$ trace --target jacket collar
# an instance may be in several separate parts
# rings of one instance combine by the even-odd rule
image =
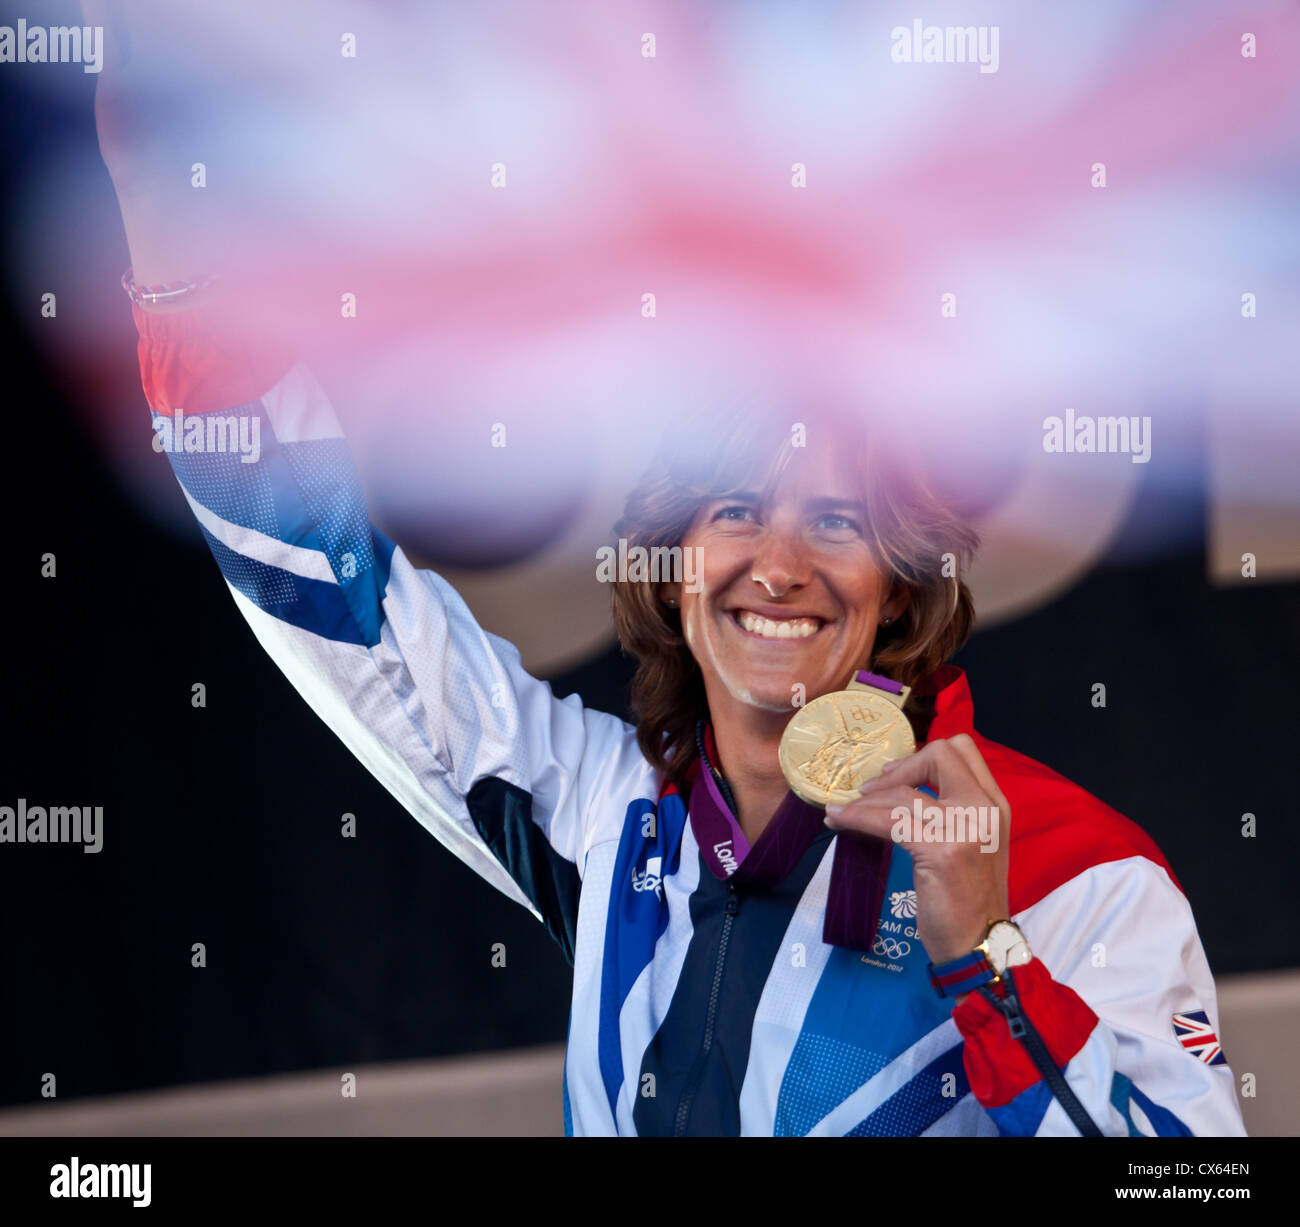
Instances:
[[[969,734],[973,733],[973,702],[968,679],[963,669],[952,665],[943,665],[917,687],[915,693],[936,696],[934,717],[927,735],[927,741],[944,739],[963,732]]]

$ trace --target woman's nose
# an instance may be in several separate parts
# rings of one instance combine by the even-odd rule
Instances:
[[[806,559],[797,540],[785,533],[770,531],[765,533],[754,557],[751,574],[752,581],[762,586],[770,598],[779,599],[789,591],[805,582]]]

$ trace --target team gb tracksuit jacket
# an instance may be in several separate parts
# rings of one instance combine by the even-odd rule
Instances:
[[[632,725],[553,692],[523,669],[516,648],[484,630],[444,578],[416,567],[369,522],[360,486],[334,413],[307,368],[279,366],[218,341],[198,313],[150,314],[136,308],[143,382],[157,434],[234,600],[260,642],[313,709],[421,825],[472,869],[541,919],[574,966],[563,1088],[565,1132],[576,1135],[1078,1135],[1005,1018],[978,992],[955,1008],[931,988],[916,923],[911,856],[892,846],[876,929],[863,950],[826,941],[827,904],[836,887],[837,835],[819,823],[774,821],[732,873],[701,853],[699,773],[687,792],[668,785],[640,754]],[[1011,806],[1010,909],[1036,956],[1015,974],[1022,1006],[1087,1113],[1107,1135],[1239,1135],[1244,1132],[1231,1071],[1219,1046],[1215,989],[1189,904],[1159,850],[1138,827],[1053,771],[974,732],[971,692],[961,671],[948,667],[933,678],[937,708],[929,739],[970,733]],[[260,449],[251,463],[229,441],[255,426]]]

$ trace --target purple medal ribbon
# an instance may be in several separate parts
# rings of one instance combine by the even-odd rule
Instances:
[[[903,688],[901,684],[890,679],[863,670],[856,673],[855,680],[860,683],[894,694],[901,694]]]
[[[704,789],[695,788],[694,792],[704,794],[690,806],[690,818],[696,838],[715,876],[722,880],[734,874],[748,857],[751,849],[747,839],[720,793],[710,765],[701,764],[700,778],[704,783]]]

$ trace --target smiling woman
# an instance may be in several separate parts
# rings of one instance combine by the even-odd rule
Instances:
[[[264,446],[255,464],[236,454],[167,452],[241,613],[298,691],[402,805],[456,856],[544,922],[575,968],[563,1097],[570,1134],[1240,1134],[1232,1075],[1216,1042],[1215,989],[1188,903],[1159,851],[1140,829],[1046,767],[978,735],[965,676],[944,662],[971,628],[971,597],[948,563],[968,556],[974,535],[899,469],[861,471],[842,432],[815,431],[806,450],[774,445],[770,468],[736,463],[737,450],[692,475],[659,460],[631,497],[618,529],[641,546],[680,546],[701,560],[695,582],[617,582],[614,615],[625,646],[639,657],[635,725],[552,694],[506,641],[483,631],[457,591],[372,528],[342,433],[322,390],[303,365],[264,375],[202,303],[156,315],[135,304],[143,378],[154,416],[256,413]],[[782,733],[805,701],[827,703],[844,723],[828,740],[868,749],[870,710],[907,713],[920,748],[861,785],[859,800],[823,811],[790,790],[779,756]],[[961,821],[894,822],[924,791],[945,811],[997,814],[996,839],[932,838],[973,828]]]
[[[613,613],[621,643],[639,660],[631,691],[641,750],[680,787],[696,758],[696,723],[711,711],[753,712],[745,736],[779,737],[793,710],[820,693],[844,686],[857,669],[872,669],[914,688],[962,647],[974,623],[973,601],[962,576],[979,542],[975,532],[865,430],[863,418],[828,414],[789,424],[769,415],[702,419],[688,428],[691,450],[664,450],[629,496],[615,532],[633,547],[691,547],[700,572],[696,585],[619,583],[613,590]],[[921,741],[933,715],[933,695],[913,692],[905,711]]]
[[[638,548],[679,548],[700,563],[693,580],[621,580],[613,586],[615,627],[636,658],[635,724],[564,698],[524,670],[516,647],[483,629],[456,589],[373,527],[342,430],[313,372],[247,330],[250,292],[228,234],[167,193],[176,167],[131,132],[152,76],[115,58],[114,87],[98,97],[99,130],[138,277],[171,288],[132,296],[143,383],[156,431],[239,411],[258,452],[166,450],[233,599],[261,644],[310,705],[419,823],[464,863],[543,922],[575,968],[563,1092],[569,1134],[982,1135],[1242,1133],[1232,1074],[1218,1045],[1215,989],[1189,906],[1161,852],[1138,827],[1050,769],[977,734],[965,675],[946,662],[972,629],[972,601],[961,577],[976,535],[851,413],[775,425],[770,415],[700,424],[649,468],[614,531]],[[781,740],[792,720],[815,739],[814,707],[825,736],[813,752],[824,780],[842,781],[846,763],[871,764],[852,790],[827,790],[825,811],[792,788],[782,769]]]
[[[639,656],[637,725],[554,696],[505,641],[484,631],[455,589],[372,528],[341,430],[319,385],[302,365],[264,376],[202,303],[156,315],[135,304],[143,379],[154,416],[256,413],[263,447],[255,464],[234,453],[167,452],[238,606],[264,647],[315,710],[418,821],[468,866],[541,919],[575,967],[564,1088],[566,1131],[575,1134],[906,1134],[1241,1133],[1232,1076],[1215,1041],[1215,990],[1189,907],[1160,852],[1137,827],[1049,769],[976,734],[966,678],[942,661],[970,629],[970,598],[944,558],[968,553],[974,537],[915,485],[855,475],[828,433],[757,479],[753,471],[688,483],[659,464],[633,494],[620,529],[643,543],[688,547],[702,560],[696,583],[617,583],[615,615],[626,646]],[[901,702],[922,747],[862,786],[859,801],[823,811],[789,790],[777,750],[802,697],[848,712]],[[998,813],[997,840],[932,839],[929,821],[900,839],[892,816],[921,790],[945,807]]]

